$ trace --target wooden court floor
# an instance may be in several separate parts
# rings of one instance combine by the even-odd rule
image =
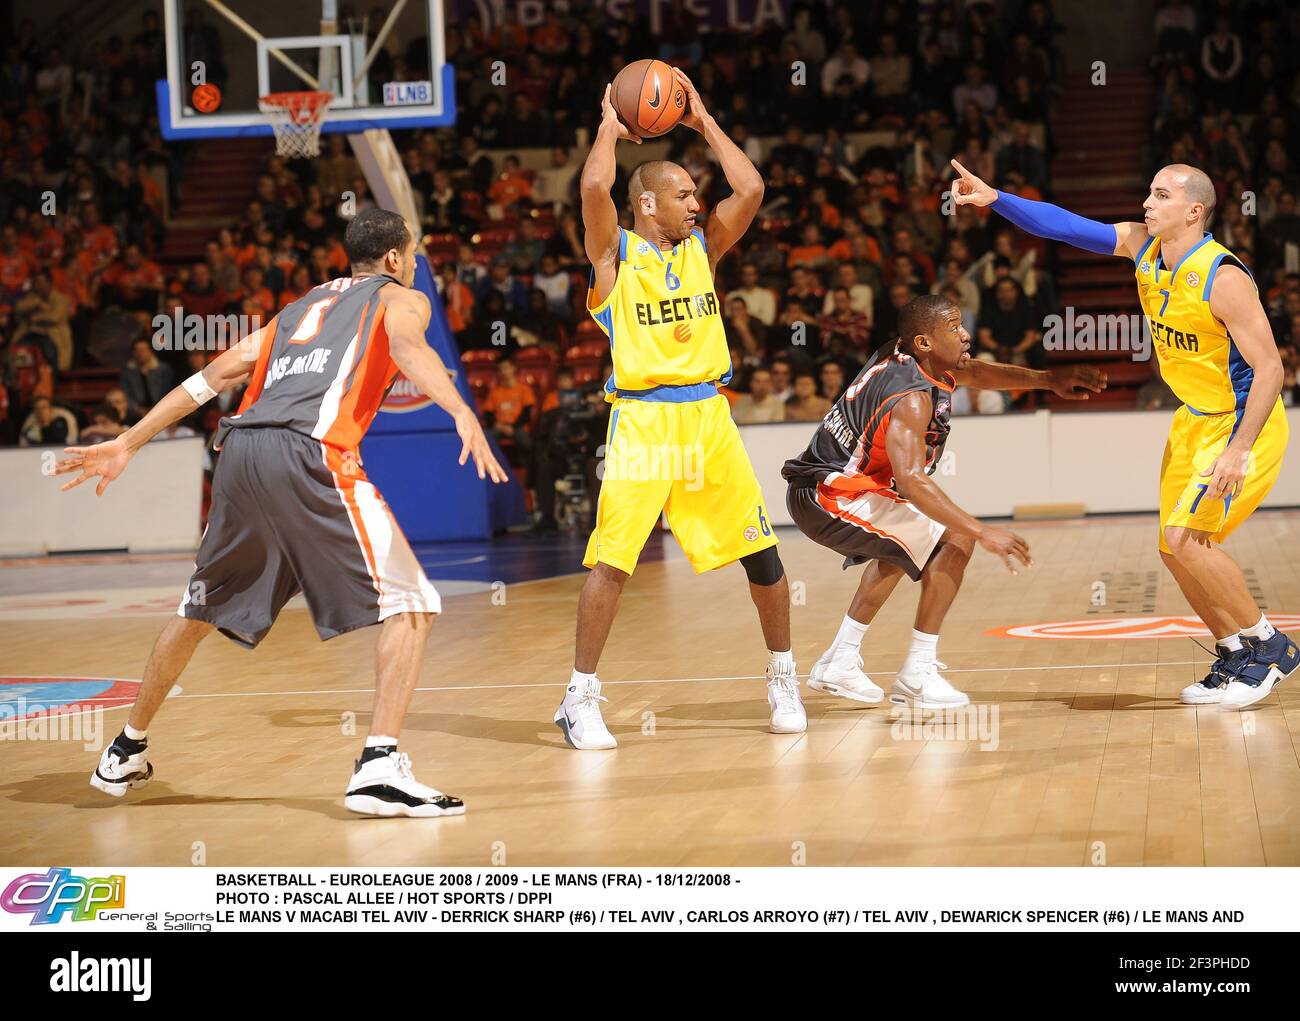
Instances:
[[[804,689],[811,727],[803,736],[775,736],[766,732],[765,652],[739,567],[697,578],[679,555],[643,566],[629,584],[602,668],[606,718],[622,745],[611,753],[571,752],[550,720],[570,668],[578,575],[446,595],[401,743],[423,779],[466,799],[467,815],[445,820],[373,820],[350,816],[341,795],[368,724],[374,628],[320,644],[303,610],[288,609],[262,648],[252,654],[214,635],[206,641],[150,732],[156,781],[118,804],[86,786],[98,754],[69,741],[0,741],[0,864],[257,865],[1070,865],[1300,865],[1300,686],[1294,677],[1252,712],[1179,706],[1177,690],[1202,675],[1210,657],[1185,637],[1138,640],[1021,638],[987,634],[991,629],[1058,621],[1180,615],[1188,612],[1153,551],[1153,516],[1017,525],[1030,542],[1037,567],[1016,577],[978,550],[938,648],[951,680],[975,702],[965,730],[938,728]],[[22,610],[0,615],[0,674],[135,678],[166,612],[77,616],[22,620]],[[794,649],[803,674],[835,632],[857,578],[831,554],[786,529],[780,549],[795,591]],[[1258,513],[1228,544],[1270,614],[1300,613],[1300,513]],[[918,588],[902,586],[868,633],[863,648],[867,669],[886,689],[906,647]],[[0,569],[9,590],[41,575],[39,568]],[[126,710],[104,713],[105,741],[117,733]],[[174,557],[175,582],[163,595],[181,588],[189,565]]]

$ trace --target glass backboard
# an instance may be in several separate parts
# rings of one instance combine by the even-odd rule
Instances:
[[[271,127],[257,102],[267,92],[328,91],[336,96],[325,115],[322,131],[356,133],[372,128],[409,128],[453,124],[455,112],[453,69],[444,63],[442,0],[366,0],[353,4],[324,0],[291,0],[287,4],[260,0],[165,0],[167,78],[158,83],[159,114],[164,139],[272,135]]]

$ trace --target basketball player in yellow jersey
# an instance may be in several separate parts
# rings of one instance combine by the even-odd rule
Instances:
[[[1194,610],[1217,639],[1218,657],[1205,679],[1182,690],[1181,701],[1191,704],[1217,703],[1239,710],[1266,697],[1275,684],[1300,667],[1300,652],[1295,643],[1272,627],[1250,595],[1241,570],[1219,544],[1257,508],[1278,478],[1289,431],[1280,395],[1284,369],[1251,273],[1208,232],[1216,201],[1214,187],[1204,172],[1181,163],[1164,167],[1151,182],[1143,223],[1100,224],[1049,204],[1000,193],[953,161],[959,176],[952,189],[956,204],[986,205],[1029,232],[1089,250],[1133,259],[1139,298],[1148,321],[1163,378],[1184,404],[1175,414],[1163,459],[1160,489],[1160,550],[1162,559]]]
[[[758,171],[707,112],[689,78],[677,71],[689,105],[680,123],[702,134],[716,155],[733,194],[716,205],[702,231],[695,220],[701,209],[690,174],[666,160],[643,163],[631,175],[629,192],[634,228],[622,230],[610,191],[615,179],[615,144],[622,138],[636,141],[617,117],[606,88],[601,125],[580,179],[586,251],[594,269],[587,309],[609,338],[614,370],[604,389],[612,406],[596,520],[583,563],[590,569],[579,600],[574,670],[555,720],[571,747],[582,750],[615,748],[616,742],[602,720],[596,669],[625,585],[654,526],[665,512],[671,529],[697,573],[742,562],[769,652],[768,691],[773,733],[800,733],[807,728],[791,651],[788,586],[759,484],[719,387],[733,372],[712,274],[718,261],[743,235],[761,204],[765,186]]]

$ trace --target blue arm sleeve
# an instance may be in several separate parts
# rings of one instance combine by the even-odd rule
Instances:
[[[1027,200],[998,190],[996,201],[991,204],[991,208],[1020,228],[1037,236],[1067,243],[1079,248],[1102,255],[1114,255],[1117,243],[1117,233],[1113,225],[1105,224],[1077,215],[1050,203]]]

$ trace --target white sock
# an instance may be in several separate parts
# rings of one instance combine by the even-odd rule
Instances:
[[[574,687],[581,691],[585,692],[591,684],[597,680],[595,673],[583,673],[575,669],[572,672],[569,686]]]
[[[380,735],[373,735],[366,738],[364,747],[368,748],[381,747],[395,747],[398,743],[397,738],[395,737]]]
[[[863,638],[870,625],[858,622],[850,616],[846,615],[843,619],[836,637],[830,649],[830,655],[833,657],[841,653],[849,655],[856,655],[860,650],[860,646]]]
[[[769,650],[769,663],[773,668],[773,674],[793,674],[795,669],[792,650],[776,651]]]
[[[912,642],[903,669],[929,664],[935,661],[937,654],[938,635],[925,633],[912,629]]]
[[[145,741],[147,734],[147,729],[143,730],[137,730],[128,724],[123,727],[123,732],[126,737],[134,741]]]
[[[1253,626],[1241,630],[1240,635],[1244,637],[1249,637],[1265,641],[1271,638],[1276,632],[1275,628],[1268,622],[1265,616],[1261,614],[1259,621]]]
[[[1230,652],[1240,651],[1243,648],[1240,634],[1233,634],[1223,638],[1217,639],[1215,644]]]

